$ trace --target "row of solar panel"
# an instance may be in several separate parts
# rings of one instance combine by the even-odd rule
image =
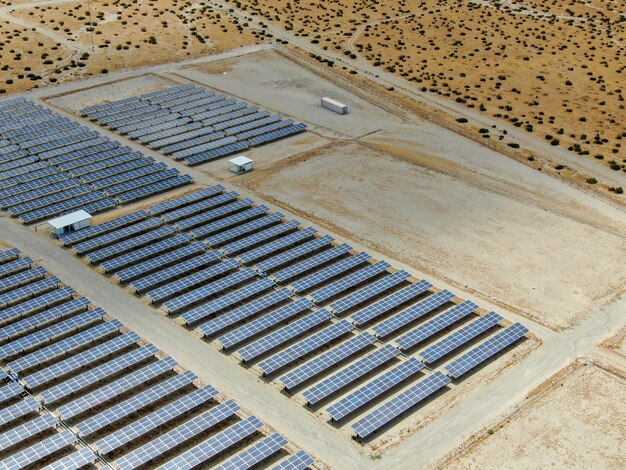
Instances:
[[[0,357],[12,374],[2,372],[4,379],[14,381],[0,388],[0,424],[6,428],[12,422],[19,423],[0,435],[0,450],[12,452],[0,464],[4,468],[21,468],[43,460],[54,461],[52,468],[78,468],[98,460],[93,448],[102,456],[114,455],[118,468],[135,468],[204,433],[201,442],[185,452],[168,456],[168,468],[184,468],[193,461],[194,466],[217,456],[228,449],[228,457],[223,457],[219,468],[246,468],[267,461],[275,468],[306,468],[314,461],[302,451],[284,458],[287,440],[279,434],[257,437],[264,424],[254,417],[240,419],[236,415],[240,408],[231,400],[215,404],[217,390],[210,386],[196,388],[193,384],[197,377],[191,372],[175,373],[176,363],[173,359],[156,357],[157,348],[141,344],[139,335],[125,331],[118,320],[105,321],[102,309],[89,309],[89,301],[81,297],[73,299],[74,291],[64,287],[0,310],[2,318]],[[25,261],[19,273],[27,272],[33,260],[20,257],[19,249],[0,251],[0,282],[12,276],[20,261]],[[77,433],[62,431],[58,419],[46,411],[39,413],[42,406],[30,395],[36,391],[47,409],[56,409],[60,420],[73,426]],[[79,436],[91,446],[75,448]],[[131,451],[123,451],[130,442],[142,442]],[[207,438],[206,431],[220,424],[220,429]],[[254,443],[242,442],[254,434]],[[64,450],[58,459],[57,452],[75,446],[73,451]],[[53,428],[59,428],[51,437],[46,437]],[[235,447],[240,449],[235,455],[229,450]],[[227,419],[232,424],[224,429]],[[50,295],[65,290],[62,295]],[[38,415],[27,421],[30,414]],[[156,432],[163,425],[166,430]],[[32,443],[40,435],[39,442]]]

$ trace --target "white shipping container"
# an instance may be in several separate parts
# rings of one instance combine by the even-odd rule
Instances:
[[[330,110],[339,114],[348,114],[348,106],[344,104],[332,99],[328,97],[322,97],[321,100],[321,105],[322,107]]]

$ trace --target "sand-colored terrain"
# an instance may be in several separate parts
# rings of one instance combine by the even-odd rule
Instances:
[[[8,68],[0,71],[0,88],[10,93],[30,88],[119,70],[192,58],[224,51],[246,45],[262,42],[263,36],[257,32],[243,26],[230,15],[206,5],[185,3],[179,0],[150,2],[144,1],[134,3],[132,8],[126,8],[118,1],[94,0],[88,4],[84,2],[49,2],[43,5],[11,4],[19,8],[4,7],[0,11],[1,27],[0,40],[6,43],[1,55],[6,55]],[[11,49],[17,50],[14,29],[22,30],[19,47],[25,51],[15,61]],[[41,78],[37,80],[20,79],[18,75],[27,74],[26,67]],[[64,60],[58,60],[52,48],[56,43]],[[28,30],[36,27],[38,34]]]
[[[531,468],[614,469],[626,467],[626,380],[595,366],[577,366],[569,375],[560,379],[528,406],[512,417],[484,440],[471,448],[456,461],[448,464],[447,469],[526,469]]]
[[[609,298],[626,286],[625,258],[626,240],[622,237],[502,194],[496,194],[484,187],[478,187],[469,179],[463,179],[405,161],[375,149],[357,144],[347,144],[289,161],[279,169],[251,174],[245,184],[279,204],[304,213],[346,235],[357,234],[365,243],[410,265],[485,296],[490,300],[514,309],[555,329],[570,327],[596,302]]]
[[[626,155],[622,140],[626,135],[623,117],[625,106],[623,85],[626,59],[626,22],[617,2],[606,0],[558,0],[549,3],[526,0],[510,2],[425,0],[419,3],[385,0],[377,2],[313,1],[291,2],[287,0],[242,0],[245,8],[326,49],[344,54],[354,60],[363,60],[406,79],[424,92],[444,96],[455,102],[508,122],[585,158],[594,158],[617,171],[626,171]]]

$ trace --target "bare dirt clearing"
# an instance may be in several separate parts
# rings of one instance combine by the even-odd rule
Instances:
[[[496,429],[495,433],[462,455],[459,460],[450,464],[447,468],[456,469],[524,469],[529,468],[608,469],[623,468],[626,464],[626,410],[623,405],[626,400],[626,383],[623,378],[593,366],[578,366],[570,374],[558,381],[532,404],[511,418],[503,427]]]
[[[509,306],[552,328],[570,327],[596,302],[605,300],[626,285],[625,259],[626,242],[624,238],[589,226],[500,194],[495,194],[458,179],[357,144],[349,144],[297,161],[289,161],[278,171],[258,172],[241,181],[279,204],[304,213],[346,235],[357,234],[367,244],[416,268],[477,292],[503,305]]]

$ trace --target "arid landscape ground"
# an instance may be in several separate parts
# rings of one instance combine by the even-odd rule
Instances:
[[[450,386],[449,391],[414,408],[370,440],[355,440],[351,427],[366,411],[338,424],[329,420],[322,407],[308,407],[301,391],[286,393],[278,382],[245,365],[211,341],[124,289],[53,240],[46,225],[23,226],[3,212],[0,221],[0,244],[20,248],[141,335],[239,403],[314,457],[319,469],[384,468],[518,469],[531,468],[621,468],[626,466],[626,194],[626,108],[626,6],[612,0],[497,1],[387,1],[236,0],[211,2],[121,1],[0,1],[0,99],[21,95],[193,177],[194,185],[116,208],[94,218],[96,225],[216,183],[350,246],[435,285],[481,305],[481,316],[492,310],[502,314],[507,325],[520,321],[531,331],[524,340]],[[244,152],[255,161],[254,172],[234,176],[224,158],[191,167],[80,116],[81,109],[191,82],[307,125],[306,132]],[[341,116],[318,106],[324,95],[349,105],[349,113]],[[456,332],[466,322],[445,331]]]

